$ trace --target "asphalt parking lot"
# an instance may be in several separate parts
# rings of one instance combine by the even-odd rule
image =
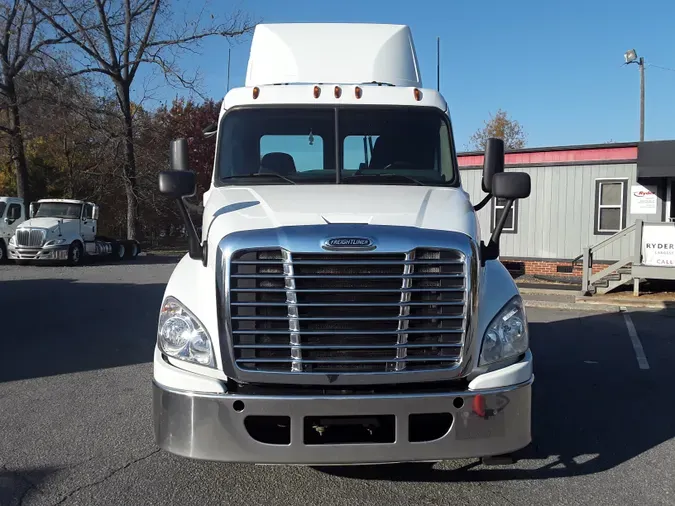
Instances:
[[[151,425],[151,360],[157,313],[175,258],[140,257],[133,264],[91,265],[76,268],[0,266],[0,424],[0,505],[44,505],[243,504],[392,505],[613,504],[675,505],[675,407],[672,403],[675,378],[675,317],[668,313],[633,311],[628,314],[544,309],[529,309],[536,378],[533,396],[533,444],[521,452],[519,461],[510,466],[484,467],[472,460],[439,462],[433,469],[414,466],[347,467],[326,469],[222,464],[185,460],[156,450]],[[629,329],[632,323],[646,359],[639,363]]]

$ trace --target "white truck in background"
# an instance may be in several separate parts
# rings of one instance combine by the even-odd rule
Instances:
[[[118,260],[135,258],[141,251],[140,245],[136,240],[114,239],[97,235],[97,222],[100,208],[94,203],[81,200],[48,198],[39,200],[30,204],[30,218],[16,227],[7,247],[8,258],[20,264],[39,261],[60,261],[72,266],[79,265],[88,258],[110,258]]]
[[[172,169],[159,174],[159,191],[177,202],[189,234],[189,252],[176,266],[167,284],[159,313],[153,376],[155,442],[165,450],[185,457],[215,461],[313,465],[390,463],[480,457],[488,464],[531,443],[531,390],[534,379],[525,308],[515,283],[499,259],[499,237],[514,200],[530,196],[529,175],[504,171],[504,143],[490,138],[485,152],[482,201],[474,205],[462,187],[447,104],[440,92],[423,88],[411,32],[399,24],[258,24],[253,36],[245,86],[227,92],[217,124],[204,131],[216,141],[212,184],[205,194],[200,238],[182,200],[195,194],[195,173],[189,170],[186,139],[175,140],[171,148]],[[493,198],[504,199],[505,208],[489,238],[483,238],[476,212]]]
[[[26,212],[23,200],[22,198],[5,196],[0,196],[0,264],[6,263],[8,255],[8,244],[16,229],[26,218]]]

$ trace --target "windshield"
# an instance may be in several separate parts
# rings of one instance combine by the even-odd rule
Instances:
[[[55,202],[45,202],[40,204],[39,202],[37,210],[34,216],[37,217],[51,217],[67,219],[79,219],[81,215],[82,204]]]
[[[337,182],[350,184],[457,185],[449,123],[443,113],[437,109],[416,107],[301,108],[246,108],[231,110],[222,120],[217,159],[216,184],[333,184]]]
[[[4,212],[6,207],[6,203],[4,202],[0,202],[0,219],[4,214]]]

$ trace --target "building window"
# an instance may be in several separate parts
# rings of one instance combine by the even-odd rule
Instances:
[[[610,235],[618,232],[625,228],[626,224],[627,198],[627,180],[607,180],[596,180],[595,197],[595,212],[594,231],[595,235]]]
[[[518,200],[515,200],[507,216],[505,224],[503,229],[503,233],[517,233],[518,204]],[[507,202],[506,199],[500,198],[492,198],[492,209],[491,230],[493,230],[503,214]]]

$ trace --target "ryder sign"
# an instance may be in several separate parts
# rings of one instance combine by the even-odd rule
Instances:
[[[642,253],[643,265],[664,267],[675,267],[675,224],[651,224],[645,223],[643,228],[642,245]]]
[[[630,214],[656,214],[657,210],[657,197],[655,193],[651,188],[640,185],[631,185],[630,208]]]

